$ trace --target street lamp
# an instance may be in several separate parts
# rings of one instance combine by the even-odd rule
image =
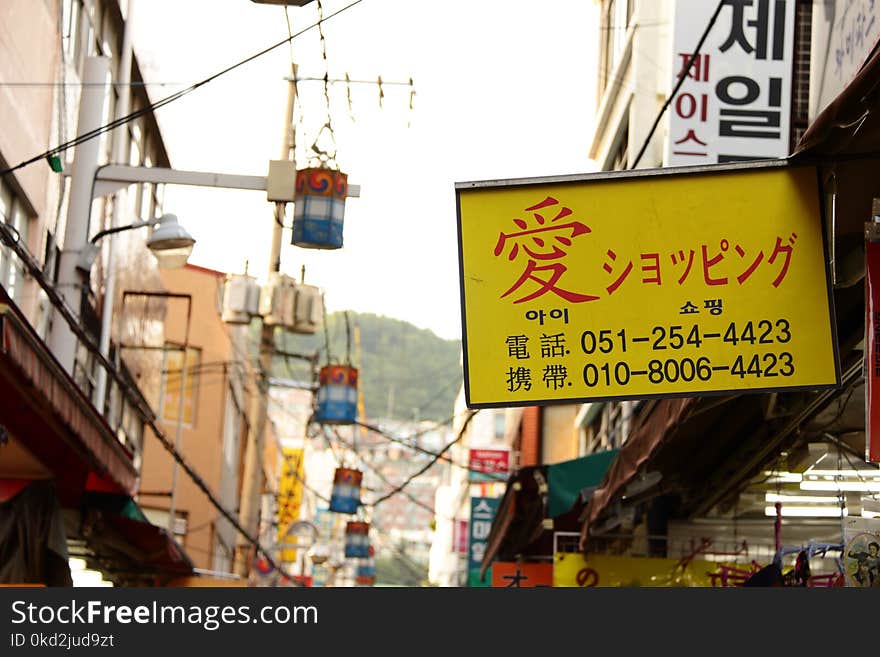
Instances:
[[[99,250],[98,241],[107,235],[148,226],[154,226],[154,230],[147,242],[147,246],[156,258],[160,268],[175,268],[182,267],[186,262],[193,249],[196,240],[179,223],[177,216],[173,214],[164,214],[162,217],[139,221],[129,225],[113,227],[100,231],[94,235],[86,246],[81,250],[77,267],[82,270],[88,272],[93,264]]]

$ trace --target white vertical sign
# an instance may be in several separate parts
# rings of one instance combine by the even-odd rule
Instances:
[[[880,0],[847,0],[842,2],[818,4],[813,8],[810,120],[814,120],[857,74],[880,39]]]
[[[795,0],[724,0],[720,14],[670,107],[670,125],[666,145],[666,165],[673,166],[711,164],[764,158],[786,157],[789,151],[790,114],[794,35]],[[671,89],[679,81],[718,4],[713,0],[676,0]]]

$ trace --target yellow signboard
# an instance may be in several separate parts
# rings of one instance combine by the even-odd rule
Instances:
[[[283,453],[281,477],[279,481],[278,502],[278,538],[280,543],[296,545],[297,538],[293,536],[287,536],[287,531],[292,524],[299,519],[302,502],[304,473],[302,448],[284,448]],[[296,549],[286,548],[281,551],[281,562],[295,562],[297,557]]]
[[[553,587],[713,587],[711,574],[719,568],[717,563],[694,559],[684,564],[679,559],[622,556],[614,555],[593,555],[585,556],[579,553],[556,553],[554,557],[553,574]]]
[[[457,184],[467,402],[472,408],[601,399],[640,398],[731,391],[837,386],[839,377],[815,168],[748,164],[695,171],[627,172],[570,178]]]

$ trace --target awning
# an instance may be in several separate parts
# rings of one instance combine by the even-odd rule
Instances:
[[[0,479],[0,584],[29,584],[40,583],[51,586],[70,586],[72,582],[68,561],[69,557],[84,558],[89,569],[101,571],[107,579],[121,585],[134,586],[160,586],[175,578],[191,576],[194,571],[192,562],[165,529],[151,524],[131,496],[88,490],[82,497],[81,509],[62,511],[58,503],[54,480],[20,480]]]
[[[136,502],[130,496],[90,491],[84,497],[81,517],[74,541],[77,547],[71,550],[71,556],[83,557],[92,569],[101,570],[107,578],[125,586],[161,586],[176,578],[192,576],[194,569],[193,563],[167,530],[149,522]]]
[[[875,50],[855,77],[844,89],[815,119],[805,132],[792,155],[796,157],[815,156],[826,156],[842,153],[870,153],[877,155],[877,145],[880,138],[880,119],[876,112],[880,99],[880,50]]]
[[[610,450],[555,464],[523,467],[510,477],[488,537],[480,574],[482,580],[491,563],[499,556],[505,560],[512,559],[521,554],[552,552],[541,539],[552,532],[573,527],[586,500],[602,479],[618,450]]]
[[[127,452],[104,419],[50,352],[45,344],[13,304],[4,291],[0,288],[0,395],[4,399],[0,422],[21,445],[50,470],[56,479],[59,499],[64,507],[76,506],[90,472],[94,473],[108,481],[121,492],[132,493],[136,488],[137,473],[133,463],[133,455]]]
[[[589,533],[590,524],[595,521],[605,508],[637,474],[645,462],[658,447],[685,418],[698,398],[684,397],[657,400],[649,402],[643,409],[640,423],[620,450],[598,487],[593,493],[589,501],[584,522],[581,529],[581,542],[582,546]]]
[[[605,475],[618,452],[617,448],[587,456],[547,466],[548,487],[547,498],[547,517],[554,518],[568,512],[579,498],[589,499],[589,494],[584,493],[598,486]]]

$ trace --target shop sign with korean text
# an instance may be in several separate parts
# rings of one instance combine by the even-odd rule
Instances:
[[[469,452],[469,482],[484,482],[505,481],[509,472],[510,465],[509,461],[510,451],[506,449],[472,448]]]
[[[468,558],[468,586],[490,586],[480,581],[479,575],[493,521],[500,502],[500,498],[476,497],[471,497],[471,509],[469,525]]]
[[[495,561],[492,566],[492,587],[499,588],[520,588],[553,587],[553,564],[540,562],[501,562]]]
[[[855,77],[874,51],[880,37],[880,3],[876,0],[846,0],[846,2],[826,3],[822,10],[812,12],[812,42],[818,46],[811,55],[810,86],[810,108],[809,115],[815,117],[825,109]]]
[[[718,5],[714,0],[676,0],[673,38],[672,89],[684,74],[690,59],[695,59],[670,106],[670,121],[666,144],[666,165],[703,165],[752,159],[785,157],[789,152],[790,113],[794,46],[795,0],[726,0],[698,54],[697,46]]]
[[[277,511],[278,533],[278,539],[282,547],[280,555],[280,559],[285,562],[295,562],[297,558],[297,537],[286,534],[292,524],[300,518],[300,510],[302,505],[304,472],[303,453],[303,448],[284,448],[282,452],[282,470],[278,488],[278,506]]]
[[[819,200],[819,183],[815,169],[768,162],[698,168],[662,169],[490,182],[457,183],[466,402],[471,408],[772,390],[833,387],[840,381]]]

